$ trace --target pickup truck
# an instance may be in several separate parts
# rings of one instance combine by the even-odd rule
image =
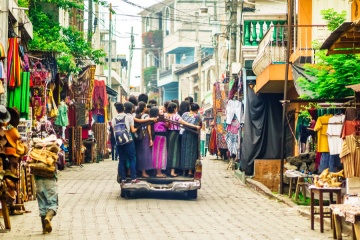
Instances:
[[[198,150],[198,160],[196,161],[194,175],[193,177],[182,176],[161,178],[153,177],[144,178],[140,177],[136,178],[141,181],[137,183],[131,183],[130,179],[127,179],[126,183],[121,186],[121,198],[129,198],[132,192],[182,192],[186,193],[187,198],[192,199],[197,199],[197,192],[201,187],[202,167],[200,150]],[[167,119],[163,118],[159,118],[158,121],[165,121],[172,122],[172,124],[177,124],[179,125],[187,130],[195,132],[199,135],[199,131],[193,129],[182,125],[177,122],[173,122]],[[199,144],[198,145],[200,149],[200,137],[198,137]]]

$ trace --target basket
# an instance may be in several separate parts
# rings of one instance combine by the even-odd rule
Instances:
[[[30,173],[36,176],[39,176],[47,178],[53,178],[55,175],[55,170],[56,172],[55,166],[49,166],[43,163],[43,162],[40,162],[36,163],[30,163],[29,165],[30,169]]]

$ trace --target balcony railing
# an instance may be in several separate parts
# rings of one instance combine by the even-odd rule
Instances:
[[[273,41],[283,39],[284,25],[287,22],[283,20],[247,20],[245,21],[244,22],[244,45],[247,46],[258,46],[258,45],[264,37],[264,33],[265,33],[272,27],[276,29],[273,34],[272,39],[273,37]],[[276,37],[275,33],[279,34]]]
[[[271,64],[280,64],[285,63],[286,59],[286,48],[287,42],[284,37],[286,34],[286,29],[282,27],[275,26],[271,26],[266,33],[259,44],[258,49],[258,53],[253,63],[253,72],[258,76],[265,68]]]

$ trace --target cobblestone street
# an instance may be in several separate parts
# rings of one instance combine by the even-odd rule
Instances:
[[[36,201],[26,202],[26,210],[31,210],[31,213],[11,217],[12,231],[0,234],[0,239],[105,239],[158,239],[244,239],[332,239],[329,227],[325,225],[325,233],[321,234],[319,230],[319,224],[315,222],[315,231],[310,230],[310,220],[299,215],[295,208],[291,208],[285,204],[267,198],[242,184],[231,172],[226,170],[226,163],[207,158],[203,162],[203,184],[196,200],[187,200],[182,194],[144,195],[139,195],[132,199],[120,199],[120,188],[116,180],[116,174],[117,162],[107,160],[96,164],[85,164],[83,168],[73,167],[60,173],[59,186],[59,200],[60,204],[58,214],[53,220],[53,233],[43,236]]]

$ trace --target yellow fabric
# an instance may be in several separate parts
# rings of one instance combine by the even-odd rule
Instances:
[[[316,124],[314,128],[314,131],[317,131],[317,151],[320,152],[329,152],[328,138],[327,135],[328,124],[329,120],[333,115],[329,114],[318,118]]]

